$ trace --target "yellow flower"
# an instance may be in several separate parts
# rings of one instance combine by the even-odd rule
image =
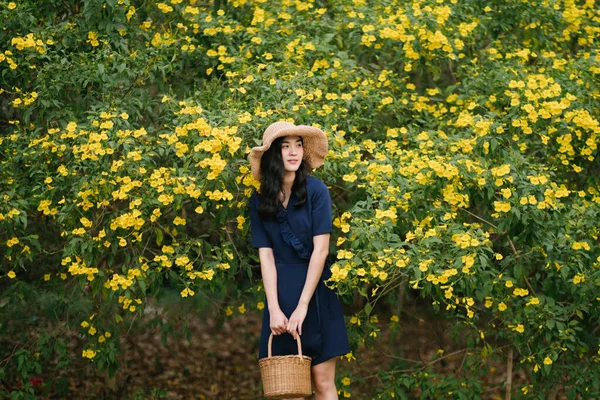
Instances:
[[[539,305],[540,303],[539,299],[536,297],[532,297],[526,305],[526,306],[533,305]]]
[[[419,263],[419,269],[421,272],[425,272],[428,270],[428,266],[435,260],[432,259],[427,259],[429,260],[425,260]]]
[[[394,101],[392,97],[387,97],[383,99],[382,98],[381,103],[382,105],[386,105],[390,104]]]
[[[14,279],[16,276],[15,272],[12,270],[10,271],[9,271],[7,275],[10,279]]]
[[[491,172],[493,176],[498,177],[500,177],[506,175],[510,172],[510,166],[509,164],[505,164],[501,166],[500,167],[492,168]]]
[[[524,297],[528,295],[529,293],[529,291],[527,289],[515,288],[513,292],[513,295],[518,296]]]
[[[157,7],[165,14],[173,11],[173,7],[170,6],[164,3],[156,3]]]
[[[174,201],[174,197],[171,195],[162,194],[158,197],[158,201],[164,205],[166,205],[165,206],[170,204]]]
[[[588,243],[584,241],[580,242],[575,242],[571,245],[574,250],[578,250],[583,249],[589,251],[590,249],[590,247]]]
[[[17,7],[15,3],[13,2],[9,2],[7,6],[7,7],[9,10],[13,10]]]
[[[183,266],[189,263],[189,258],[186,256],[180,256],[175,260],[175,264],[179,266]]]
[[[186,220],[183,218],[177,216],[176,218],[175,216],[174,222],[173,220],[174,225],[186,225]]]
[[[242,304],[242,305],[238,307],[238,309],[239,313],[244,314],[246,311],[245,304]]]
[[[511,207],[510,203],[506,202],[494,201],[494,210],[497,212],[506,212],[510,211]]]
[[[501,312],[506,310],[507,308],[506,304],[504,302],[500,302],[502,303],[498,304],[498,310],[501,311]]]
[[[89,359],[93,359],[95,357],[96,353],[97,352],[91,349],[86,349],[82,351],[82,356]]]
[[[531,195],[527,197],[527,199],[529,203],[529,204],[533,205],[537,204],[537,200],[535,196]],[[541,202],[540,204],[542,204]]]
[[[343,176],[342,179],[347,182],[351,182],[349,183],[356,181],[357,177],[355,174],[347,174]]]
[[[94,47],[99,46],[98,36],[97,32],[90,31],[89,33],[88,31],[88,39],[86,42],[86,43],[90,43],[90,45]]]
[[[449,287],[445,292],[444,294],[446,299],[451,299],[453,295],[453,287]]]
[[[258,302],[257,305],[257,309],[259,310],[263,310],[264,308],[264,302]]]
[[[347,376],[342,379],[342,384],[345,386],[349,386],[351,383],[351,379]]]
[[[188,288],[184,288],[180,293],[181,297],[185,297],[192,296],[196,293],[194,291]]]
[[[242,230],[245,222],[246,220],[244,216],[239,215],[236,219],[238,224],[237,227],[240,230]]]
[[[551,365],[553,362],[551,358],[547,356],[546,356],[543,362],[546,365]]]
[[[506,199],[510,198],[512,194],[512,193],[511,189],[507,188],[502,188],[504,189],[501,189],[502,196]]]

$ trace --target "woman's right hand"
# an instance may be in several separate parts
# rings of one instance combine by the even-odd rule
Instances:
[[[270,327],[273,335],[278,335],[287,332],[286,327],[288,322],[288,318],[285,315],[281,310],[282,309],[278,309],[273,311],[270,310]]]

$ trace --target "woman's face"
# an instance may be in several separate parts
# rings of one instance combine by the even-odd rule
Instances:
[[[281,148],[284,167],[286,172],[296,172],[300,166],[303,158],[304,151],[302,139],[298,136],[290,136],[283,139]]]

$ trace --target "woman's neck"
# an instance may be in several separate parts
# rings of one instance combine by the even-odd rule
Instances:
[[[290,193],[294,183],[295,179],[295,172],[286,172],[283,178],[282,183],[282,188],[286,193]]]

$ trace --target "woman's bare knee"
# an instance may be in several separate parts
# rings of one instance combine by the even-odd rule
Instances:
[[[317,398],[322,397],[319,395],[326,395],[325,398],[331,398],[332,394],[337,394],[335,383],[335,368],[336,360],[332,359],[321,364],[317,365],[312,368],[312,375],[315,392]]]
[[[336,391],[335,380],[331,377],[321,375],[319,376],[314,376],[313,381],[315,392],[320,393],[327,393],[331,391]]]

